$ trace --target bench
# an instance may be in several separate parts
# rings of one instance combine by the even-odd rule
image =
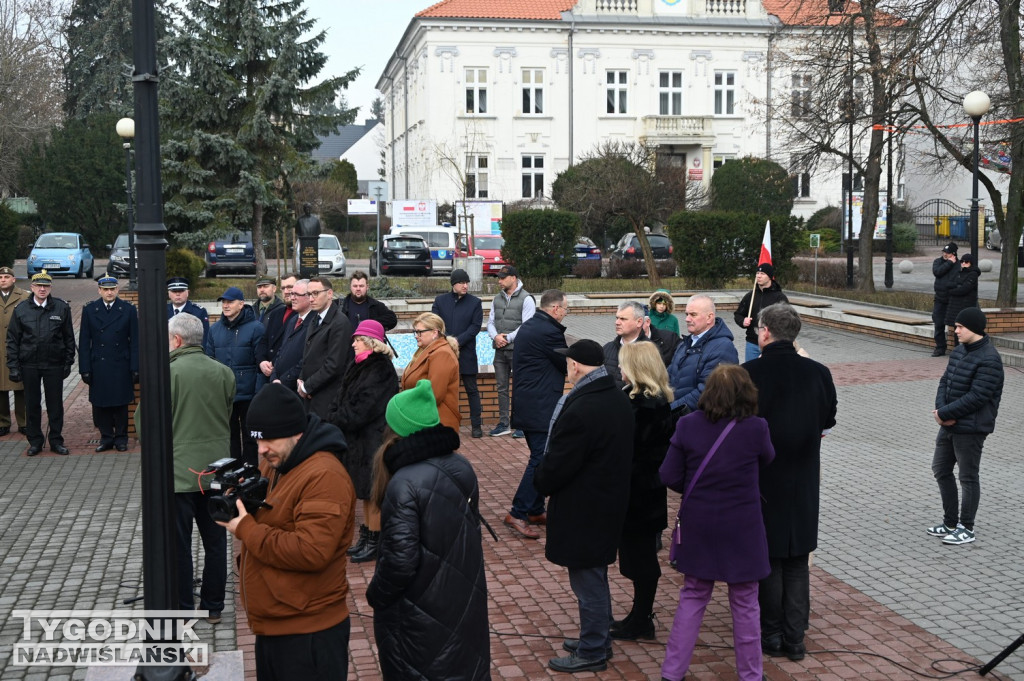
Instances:
[[[892,323],[911,325],[931,325],[933,321],[929,318],[921,317],[912,317],[901,314],[869,309],[847,309],[844,314],[869,318]]]

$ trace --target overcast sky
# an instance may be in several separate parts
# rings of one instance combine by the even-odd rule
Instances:
[[[356,67],[362,67],[362,73],[349,87],[345,94],[349,105],[360,107],[357,123],[370,116],[370,104],[378,94],[374,86],[414,15],[433,5],[433,0],[308,0],[306,4],[310,17],[317,20],[317,28],[327,30],[327,38],[321,49],[330,57],[321,77],[338,76]]]

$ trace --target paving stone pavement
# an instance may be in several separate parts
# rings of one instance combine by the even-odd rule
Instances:
[[[1008,369],[1000,419],[984,450],[977,543],[950,548],[923,533],[941,514],[938,493],[929,468],[936,427],[929,413],[945,360],[928,358],[924,348],[806,325],[800,341],[813,357],[832,367],[839,391],[838,427],[824,441],[820,540],[812,571],[812,609],[808,645],[812,653],[802,662],[765,658],[768,679],[913,679],[911,670],[936,675],[930,665],[941,658],[957,659],[939,666],[949,672],[988,661],[1024,631],[1020,595],[1024,571],[1019,562],[1024,530],[1019,518],[1024,464],[1017,455],[1024,427],[1017,416],[1024,393],[1024,375]],[[25,440],[12,435],[0,439],[0,459],[5,465],[0,495],[0,679],[84,679],[85,669],[12,667],[10,646],[20,633],[20,623],[9,616],[12,608],[109,608],[140,593],[141,570],[140,481],[138,447],[125,454],[91,454],[92,448],[75,444],[72,456],[25,457]],[[562,637],[576,635],[577,612],[564,569],[549,564],[543,557],[544,542],[513,537],[501,522],[527,458],[526,444],[508,437],[472,439],[464,431],[462,452],[473,462],[481,481],[482,512],[500,537],[497,543],[485,534],[492,634],[493,678],[513,680],[556,677],[545,666],[550,657],[558,655]],[[656,679],[682,577],[666,568],[657,596],[657,641],[617,644],[608,671],[580,678]],[[695,679],[735,679],[728,608],[724,588],[718,588],[708,611],[689,677]],[[379,679],[372,629],[372,613],[363,596],[373,563],[350,566],[352,626],[350,679]],[[251,637],[230,593],[223,624],[198,629],[215,650],[251,649]],[[79,414],[67,424],[69,445],[94,439],[83,386],[70,381],[65,390],[69,411]],[[569,314],[569,335],[605,341],[614,335],[611,318]],[[620,617],[628,610],[628,584],[613,565],[610,569],[615,614]],[[1017,651],[989,678],[1024,679],[1024,651]],[[961,671],[955,678],[975,677],[974,671]]]

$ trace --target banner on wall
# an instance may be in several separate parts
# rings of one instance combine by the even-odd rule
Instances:
[[[885,210],[887,194],[884,190],[878,193],[879,209],[873,239],[884,240],[886,236],[887,223]],[[863,222],[863,214],[864,192],[853,192],[853,239],[859,238]],[[849,214],[848,194],[844,194],[844,202],[842,206],[843,214],[843,233],[840,237],[845,240],[848,232]]]
[[[501,234],[502,206],[502,201],[457,201],[455,205],[456,225],[460,233],[469,233],[469,227],[472,221],[474,235]]]

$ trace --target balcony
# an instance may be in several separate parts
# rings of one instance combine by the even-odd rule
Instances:
[[[638,0],[594,0],[595,8],[598,13],[611,13],[620,14],[624,13],[633,14],[637,14],[637,8]]]
[[[643,136],[650,142],[661,144],[677,144],[696,143],[713,140],[712,123],[714,118],[710,116],[646,116],[642,118],[643,124]]]

